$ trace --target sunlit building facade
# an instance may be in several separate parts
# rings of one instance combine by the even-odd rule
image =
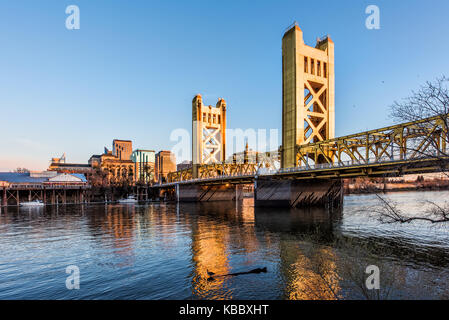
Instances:
[[[114,139],[112,144],[113,148],[112,152],[114,156],[121,160],[130,160],[132,152],[132,141],[128,140],[126,140]]]
[[[132,141],[128,140],[124,140],[114,139],[112,143],[112,151],[107,148],[104,148],[104,153],[99,155],[92,155],[88,162],[94,173],[101,176],[101,184],[107,183],[110,184],[121,184],[125,183],[129,184],[133,184],[135,180],[135,168],[134,163],[131,159],[132,149]]]
[[[157,153],[155,159],[155,173],[156,181],[161,182],[162,182],[166,181],[168,174],[168,173],[177,171],[176,170],[176,158],[174,154],[170,151],[166,151],[164,150]]]
[[[149,150],[135,149],[131,155],[131,159],[134,164],[135,182],[144,183],[150,183],[154,181],[155,171],[154,173],[155,165],[155,150]]]

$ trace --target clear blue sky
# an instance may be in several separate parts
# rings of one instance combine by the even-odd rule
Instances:
[[[110,147],[113,138],[132,139],[135,148],[170,149],[174,143],[168,139],[173,128],[191,128],[191,100],[196,93],[202,93],[206,104],[215,104],[218,97],[226,98],[228,105],[228,128],[281,128],[281,38],[286,27],[296,19],[303,31],[306,44],[315,45],[315,38],[329,33],[335,44],[336,86],[336,136],[389,125],[388,106],[395,100],[406,96],[424,82],[449,73],[449,43],[447,33],[449,29],[449,0],[343,1],[182,1],[28,0],[2,1],[0,6],[0,171],[23,167],[45,169],[50,158],[67,152],[68,161],[86,163],[90,155],[101,153],[104,146]],[[82,29],[70,31],[65,28],[65,8],[72,3],[80,7]],[[365,29],[365,9],[370,3],[380,6],[381,30]]]

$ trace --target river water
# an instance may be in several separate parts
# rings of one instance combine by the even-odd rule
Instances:
[[[194,204],[156,203],[130,205],[104,204],[49,206],[42,208],[28,208],[10,207],[0,213],[0,299],[367,299],[449,299],[449,225],[416,222],[409,224],[382,224],[372,213],[372,206],[377,204],[375,195],[351,195],[345,197],[343,210],[331,212],[321,209],[295,210],[254,208],[252,198],[241,202]],[[404,213],[412,215],[423,211],[429,200],[441,204],[449,197],[449,191],[392,193],[387,195]],[[372,265],[379,267],[380,290],[368,290],[365,284],[367,277],[366,268]],[[66,284],[68,266],[79,267],[80,289],[68,290]],[[265,266],[268,272],[228,276],[229,273],[244,272]],[[207,272],[214,273],[212,279]]]

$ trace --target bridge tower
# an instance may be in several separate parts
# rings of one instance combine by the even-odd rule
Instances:
[[[297,166],[297,146],[334,138],[335,132],[335,113],[334,106],[335,102],[334,79],[334,42],[327,36],[318,40],[315,47],[308,46],[304,43],[302,31],[296,22],[285,33],[282,40],[282,86],[283,90],[282,117],[282,139],[281,166],[285,168]],[[319,157],[317,163],[324,162]]]
[[[202,96],[199,94],[193,98],[192,105],[192,174],[193,178],[198,178],[198,167],[203,164],[207,164],[220,163],[225,161],[225,153],[226,117],[226,101],[220,97],[215,107],[203,105]]]

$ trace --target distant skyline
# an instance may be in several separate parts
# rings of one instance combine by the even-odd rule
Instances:
[[[0,171],[9,171],[19,167],[45,171],[51,158],[66,153],[68,162],[86,163],[92,154],[100,154],[115,138],[133,140],[133,149],[170,150],[176,142],[170,141],[170,133],[177,128],[191,129],[191,101],[195,94],[201,93],[205,104],[215,105],[219,96],[227,101],[227,128],[281,129],[282,93],[281,39],[286,28],[296,20],[303,31],[306,44],[314,46],[317,37],[329,34],[335,44],[336,137],[392,124],[388,108],[394,101],[406,97],[425,82],[449,73],[449,44],[447,40],[449,2],[445,0],[427,2],[415,0],[375,1],[229,1],[223,2],[201,1],[154,1],[58,0],[42,2],[20,0],[0,2],[0,120]],[[365,8],[372,4],[379,6],[381,27],[378,31],[365,28]],[[65,8],[76,4],[80,10],[80,30],[67,30]]]

